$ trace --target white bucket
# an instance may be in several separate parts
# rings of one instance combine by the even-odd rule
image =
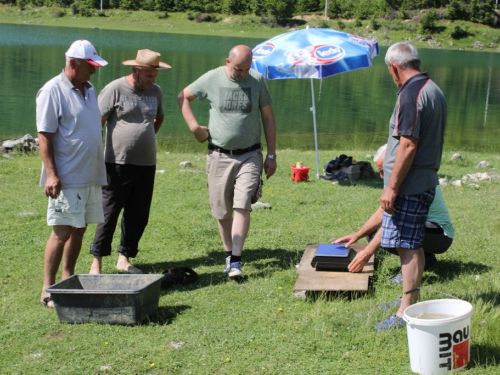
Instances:
[[[468,302],[456,299],[440,299],[417,303],[408,307],[404,310],[403,317],[407,324],[407,331],[411,368],[413,372],[425,375],[433,375],[442,374],[463,369],[469,361],[470,347],[470,318],[473,312],[473,306]],[[431,314],[444,314],[449,316],[432,318]]]

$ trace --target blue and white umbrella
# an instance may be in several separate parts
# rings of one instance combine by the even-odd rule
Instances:
[[[252,68],[260,72],[268,79],[288,79],[307,78],[311,79],[312,99],[312,106],[317,169],[317,178],[319,178],[319,162],[316,123],[316,116],[313,79],[318,79],[354,70],[368,67],[372,65],[372,59],[379,54],[379,47],[377,42],[354,35],[337,31],[332,29],[316,28],[308,28],[279,35],[256,46],[253,50],[253,59]]]

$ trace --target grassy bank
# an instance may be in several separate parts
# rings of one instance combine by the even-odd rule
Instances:
[[[387,283],[387,278],[397,270],[398,260],[381,252],[377,255],[375,271],[368,293],[355,295],[343,294],[301,299],[292,294],[297,277],[295,267],[308,243],[326,242],[357,229],[376,207],[383,183],[378,179],[333,185],[327,181],[293,183],[290,179],[290,166],[301,160],[310,167],[315,165],[314,152],[278,151],[278,173],[265,183],[262,201],[272,205],[272,209],[252,212],[252,224],[243,256],[248,280],[239,284],[228,280],[223,273],[223,254],[216,224],[209,211],[203,153],[173,153],[163,147],[158,153],[157,177],[150,221],[134,263],[148,273],[160,273],[167,268],[185,266],[193,267],[201,276],[197,283],[161,291],[159,313],[141,326],[129,327],[90,324],[80,325],[60,324],[54,311],[42,308],[38,303],[42,281],[43,250],[50,231],[45,222],[46,199],[38,185],[40,156],[15,154],[0,160],[1,203],[3,218],[0,222],[0,251],[2,255],[0,271],[0,367],[5,374],[36,374],[40,373],[77,374],[99,373],[102,366],[111,366],[104,373],[145,374],[410,374],[410,368],[406,330],[375,333],[372,326],[392,312],[377,310],[377,304],[395,299],[402,289]],[[472,185],[444,187],[442,191],[456,229],[456,238],[450,250],[439,256],[437,265],[424,273],[423,288],[446,293],[471,302],[474,307],[471,330],[470,374],[498,374],[500,367],[500,296],[500,263],[499,258],[500,228],[499,179]],[[491,163],[490,175],[498,174],[499,154],[463,153],[461,161],[450,163],[451,153],[444,153],[440,176],[454,180],[479,171],[474,167],[484,159]],[[96,227],[90,225],[77,266],[77,273],[87,273],[92,260],[87,251]],[[370,150],[352,152],[345,150],[319,153],[324,163],[344,152],[359,160],[366,160]],[[104,273],[115,273],[116,254],[104,260]],[[436,292],[424,291],[421,299],[445,298]],[[184,172],[178,164],[188,159],[194,165]]]
[[[262,17],[225,15],[211,15],[219,22],[197,22],[189,19],[185,13],[168,13],[167,17],[164,12],[112,10],[106,10],[102,13],[95,10],[93,16],[87,17],[72,14],[70,9],[54,7],[27,8],[22,11],[17,7],[1,6],[0,11],[0,23],[28,24],[33,25],[91,28],[149,32],[236,36],[254,37],[266,39],[290,30],[303,27],[307,24],[311,27],[328,27],[377,40],[381,46],[387,46],[402,40],[412,40],[418,47],[431,48],[473,50],[500,52],[500,30],[470,22],[441,20],[437,21],[433,32],[422,33],[419,22],[422,17],[420,14],[412,19],[405,20],[397,19],[387,20],[381,19],[373,21],[339,20],[324,20],[323,15],[308,15],[298,16],[285,27],[278,27],[268,20],[263,23]],[[460,27],[460,39],[452,38],[453,33],[456,37],[456,27]]]

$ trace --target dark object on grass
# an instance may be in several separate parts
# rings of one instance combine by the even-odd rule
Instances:
[[[182,284],[183,285],[192,283],[198,280],[198,275],[195,271],[188,267],[180,267],[178,268],[169,269],[163,273],[164,277],[161,284],[161,289],[166,289],[174,285]]]
[[[377,178],[378,174],[374,171],[372,166],[370,162],[364,161],[358,161],[357,163],[360,167],[360,174],[359,178],[362,179],[368,179]]]
[[[342,167],[346,167],[351,165],[352,163],[352,157],[348,157],[347,155],[343,154],[337,158],[333,160],[332,159],[329,163],[324,166],[325,172],[330,173],[341,168]]]

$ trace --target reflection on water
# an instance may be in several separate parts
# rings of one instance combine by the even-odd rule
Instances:
[[[0,139],[36,133],[35,116],[35,95],[43,84],[64,68],[64,53],[73,41],[80,38],[88,39],[94,44],[99,54],[109,62],[108,66],[97,70],[91,81],[99,90],[112,80],[129,73],[130,68],[121,65],[121,61],[135,58],[138,49],[148,48],[160,52],[163,60],[173,66],[171,70],[160,72],[157,81],[164,91],[166,119],[159,135],[160,139],[175,148],[198,147],[185,125],[176,103],[177,93],[203,73],[222,64],[230,48],[237,44],[246,44],[252,47],[263,42],[259,39],[147,33],[0,24],[0,61],[2,68],[0,72],[0,117]],[[500,55],[482,52],[429,50],[421,49],[422,67],[441,88],[447,97],[449,110],[448,125],[445,140],[445,150],[475,150],[491,151],[500,149]],[[319,145],[320,149],[375,149],[387,139],[388,121],[394,107],[397,90],[383,62],[386,48],[381,48],[381,55],[375,58],[373,67],[314,81]],[[278,131],[278,149],[314,149],[311,103],[311,88],[309,80],[278,80],[268,82],[273,98]],[[195,102],[194,108],[200,122],[207,123],[208,102]]]

